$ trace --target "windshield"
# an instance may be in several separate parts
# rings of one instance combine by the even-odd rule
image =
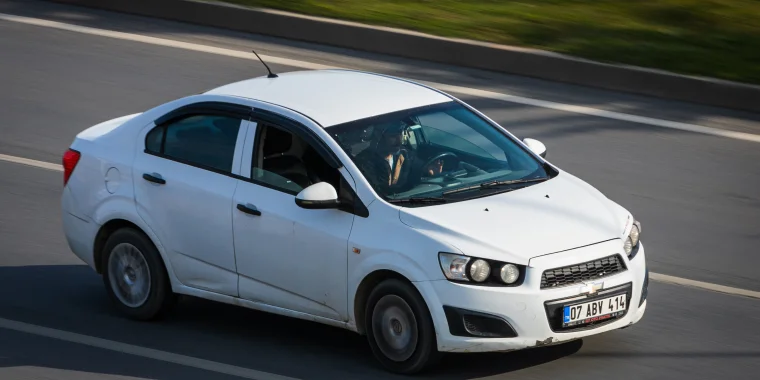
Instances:
[[[549,169],[504,133],[470,110],[455,101],[372,117],[328,128],[326,129],[351,158],[377,193],[389,202],[426,205],[439,201],[465,200],[532,185],[550,177]]]

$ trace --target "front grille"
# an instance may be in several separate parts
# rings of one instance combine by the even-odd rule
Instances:
[[[627,269],[621,256],[616,254],[596,260],[564,267],[547,270],[543,272],[541,280],[541,289],[559,287],[579,283],[583,281],[596,279],[613,275],[624,271]]]

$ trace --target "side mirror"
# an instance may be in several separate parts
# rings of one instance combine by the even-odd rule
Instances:
[[[524,138],[523,141],[532,151],[543,158],[545,158],[547,153],[547,149],[545,145],[541,142],[537,140],[529,138]]]
[[[295,202],[298,206],[307,209],[325,209],[338,208],[341,204],[338,198],[336,189],[330,184],[326,182],[320,182],[303,189],[301,192],[296,195]]]

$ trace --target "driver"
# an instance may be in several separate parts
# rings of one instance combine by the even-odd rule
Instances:
[[[379,135],[375,140],[375,148],[369,147],[356,156],[357,165],[370,183],[380,195],[384,196],[393,193],[405,191],[412,187],[415,181],[410,180],[414,178],[420,178],[424,172],[426,176],[433,176],[442,172],[443,164],[442,160],[437,160],[425,168],[420,168],[424,164],[418,158],[414,152],[403,149],[403,132],[406,126],[401,122],[398,121],[376,126],[376,130],[380,130]]]

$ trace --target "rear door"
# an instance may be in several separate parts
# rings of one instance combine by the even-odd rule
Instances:
[[[158,236],[167,253],[178,281],[187,286],[233,296],[238,296],[237,278],[232,231],[232,198],[238,182],[235,176],[239,174],[241,157],[251,109],[240,105],[213,102],[195,104],[183,107],[157,120],[154,127],[144,131],[145,145],[136,155],[133,172],[138,213]]]

